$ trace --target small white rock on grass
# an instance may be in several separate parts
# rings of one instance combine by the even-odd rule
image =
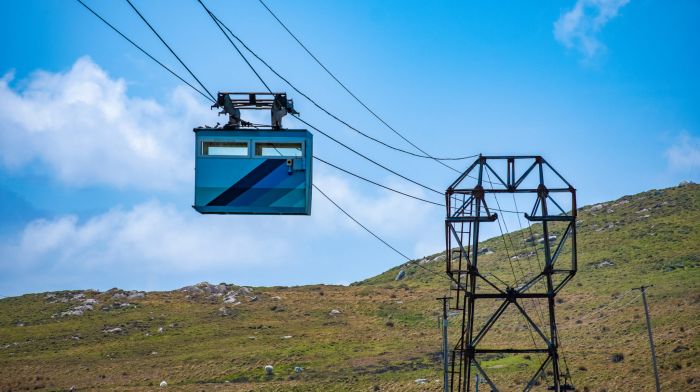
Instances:
[[[159,385],[160,385],[161,388],[167,387],[168,384],[167,383],[164,379],[163,381],[161,381]]]

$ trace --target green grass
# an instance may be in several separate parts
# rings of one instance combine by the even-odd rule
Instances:
[[[422,264],[438,275],[405,264],[350,286],[319,285],[292,287],[254,287],[255,302],[244,300],[237,306],[222,304],[222,297],[187,299],[184,292],[152,292],[142,299],[112,301],[112,293],[85,292],[86,297],[98,299],[99,305],[81,317],[51,317],[79,304],[75,301],[50,303],[44,294],[32,294],[0,300],[0,391],[35,390],[65,390],[74,385],[80,390],[152,390],[164,379],[172,390],[194,391],[209,390],[371,391],[376,387],[383,391],[441,390],[440,337],[437,325],[439,306],[435,298],[445,294],[444,259]],[[663,390],[691,390],[700,388],[698,369],[700,295],[700,186],[694,185],[646,192],[609,202],[602,207],[579,209],[579,273],[558,297],[557,314],[563,347],[578,390],[653,390],[642,305],[638,299],[623,307],[615,306],[591,318],[584,317],[623,294],[619,306],[635,298],[626,291],[642,284],[655,284],[649,292]],[[483,357],[482,365],[508,388],[523,382],[539,364],[537,356],[516,355]],[[515,314],[504,314],[498,337],[489,344],[509,346],[530,338]],[[481,244],[495,251],[480,258],[482,267],[506,278],[510,272],[501,238],[495,238]],[[513,232],[514,253],[525,253],[531,249],[521,240],[527,233]],[[127,301],[136,305],[125,309],[110,308],[113,303]],[[273,376],[266,376],[262,368],[269,363],[276,367]],[[104,333],[105,328],[122,327],[123,334]],[[407,277],[398,283],[394,277],[403,267]],[[612,354],[624,354],[623,362],[612,363]],[[523,260],[525,270],[536,265],[534,260]],[[79,292],[61,292],[58,297],[69,297]],[[428,378],[428,384],[415,384],[417,378]],[[605,259],[615,265],[597,268]],[[219,315],[220,307],[227,307],[228,316]],[[329,316],[330,309],[339,309],[342,314]],[[294,366],[305,367],[303,373],[294,373]],[[449,338],[454,342],[454,327]]]

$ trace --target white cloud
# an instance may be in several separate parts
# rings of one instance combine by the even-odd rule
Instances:
[[[677,138],[675,143],[671,147],[666,150],[665,154],[670,168],[676,170],[700,168],[700,137],[695,137],[687,133],[683,133]]]
[[[421,232],[427,221],[434,220],[439,221],[442,217],[442,210],[438,207],[434,208],[417,200],[408,198],[395,193],[379,189],[377,196],[369,196],[361,193],[343,178],[316,172],[315,177],[315,183],[328,195],[342,207],[362,223],[388,237],[401,238],[407,234]],[[313,201],[318,209],[313,211],[318,223],[326,226],[337,225],[340,221],[342,227],[348,227],[362,231],[362,229],[342,214],[336,207],[325,201],[324,196],[315,191]],[[389,180],[383,182],[388,186],[406,193],[429,199],[417,186],[410,186]],[[440,197],[432,198],[440,201]]]
[[[38,72],[31,76],[22,91],[17,91],[9,85],[13,75],[8,74],[0,80],[0,161],[6,168],[17,169],[35,161],[46,165],[57,179],[71,185],[103,185],[149,189],[168,189],[188,181],[193,167],[190,151],[192,125],[200,124],[213,115],[206,106],[198,103],[190,93],[182,88],[176,89],[165,106],[151,100],[128,97],[125,80],[111,78],[87,57],[82,57],[65,73]]]
[[[22,232],[14,246],[9,247],[14,255],[10,259],[24,263],[47,263],[66,271],[85,271],[95,269],[127,269],[137,267],[142,270],[172,269],[182,271],[194,271],[227,264],[238,265],[258,264],[279,259],[290,250],[283,234],[262,236],[255,234],[258,230],[249,230],[241,220],[217,216],[200,216],[195,211],[178,209],[173,205],[152,201],[140,204],[128,210],[117,208],[84,221],[74,216],[65,216],[50,220],[43,219],[30,222]],[[265,223],[257,225],[263,229]]]
[[[628,0],[578,0],[573,8],[561,16],[554,24],[554,35],[556,39],[568,48],[574,48],[581,52],[586,59],[590,59],[605,49],[605,46],[598,40],[597,35],[600,31],[607,23],[618,15],[620,9],[630,1]]]
[[[373,257],[383,246],[346,217],[315,191],[311,217],[265,216],[201,216],[186,205],[167,204],[157,201],[144,202],[128,208],[115,208],[85,219],[70,215],[32,221],[13,236],[0,239],[0,267],[33,270],[32,274],[17,276],[18,281],[60,281],[72,276],[86,286],[99,278],[111,285],[127,285],[144,277],[158,281],[154,286],[168,287],[168,275],[183,274],[193,282],[215,273],[249,271],[263,265],[294,266],[298,277],[327,265],[329,258],[355,262],[354,266],[392,266],[402,261],[399,255],[379,262]],[[88,58],[82,58],[67,72],[54,74],[43,72],[34,74],[21,91],[12,88],[10,73],[0,80],[0,165],[19,170],[35,161],[49,168],[50,176],[71,185],[94,185],[112,187],[132,187],[154,191],[177,189],[192,190],[192,127],[216,119],[215,115],[186,90],[177,88],[166,103],[130,97],[127,93],[125,80],[111,78]],[[384,190],[371,191],[327,168],[316,165],[315,182],[339,204],[369,228],[412,257],[429,247],[433,238],[440,247],[443,210]],[[440,200],[416,187],[384,178],[375,178],[388,185],[419,196]],[[333,276],[348,280],[345,266],[335,265]],[[142,275],[134,279],[132,271]],[[270,278],[279,283],[281,278]]]
[[[83,219],[70,215],[32,221],[13,239],[6,239],[2,245],[5,261],[27,266],[43,266],[48,271],[60,271],[64,273],[87,274],[91,271],[108,271],[136,269],[164,275],[176,272],[200,273],[207,269],[232,269],[267,264],[281,264],[289,257],[302,262],[310,246],[326,252],[338,246],[347,247],[359,240],[376,241],[316,192],[311,218],[283,216],[234,216],[200,215],[188,207],[152,201],[139,204],[129,209],[116,208],[88,219]],[[432,208],[391,193],[382,193],[375,197],[365,196],[352,189],[344,179],[322,174],[319,181],[325,192],[361,222],[410,256],[412,238],[419,238],[427,235],[439,238],[441,213]],[[372,249],[357,252],[369,257],[376,252]],[[393,261],[397,264],[402,260],[397,256]],[[376,242],[377,249],[384,246]]]

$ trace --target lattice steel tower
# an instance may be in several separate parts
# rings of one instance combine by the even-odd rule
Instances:
[[[534,389],[561,391],[573,390],[567,366],[562,371],[555,313],[555,296],[576,273],[576,190],[541,156],[481,156],[446,190],[446,272],[452,281],[450,310],[462,319],[449,355],[448,377],[449,389],[460,392],[474,390],[474,381],[476,374],[494,391],[502,390],[489,372],[497,372],[498,366],[487,369],[480,364],[485,360],[499,360],[508,356],[518,356],[527,371],[527,378],[508,382],[527,392]],[[524,237],[513,242],[513,234],[509,237],[512,256],[505,235],[503,240],[504,250],[513,273],[513,280],[498,278],[506,263],[495,258],[504,252],[479,249],[480,235],[496,222],[501,226],[499,214],[520,221],[517,198],[524,199],[533,207],[523,215],[529,226],[520,232]],[[507,334],[525,330],[529,330],[531,338],[513,342],[506,340]],[[501,206],[512,198],[515,212]],[[529,259],[537,255],[538,267],[533,269]],[[505,324],[502,335],[494,331],[500,322]],[[517,276],[513,260],[518,262],[522,276]],[[527,260],[530,272],[522,269],[522,260]],[[531,316],[537,309],[540,316],[539,323]],[[484,267],[478,265],[481,257]],[[530,369],[536,369],[531,377]]]

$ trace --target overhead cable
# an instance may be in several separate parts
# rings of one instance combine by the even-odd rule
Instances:
[[[225,36],[238,53],[248,66],[254,73],[261,83],[264,85],[268,92],[272,93],[272,91],[268,85],[253,66],[252,66],[248,60],[243,54],[238,47],[230,38],[227,34],[222,27],[222,25],[228,29],[223,23],[219,21],[216,17],[204,4],[201,0],[197,0],[202,7],[203,7],[210,17]]]
[[[442,195],[442,192],[411,179],[370,158],[342,142],[302,119],[297,115],[291,114],[300,121],[321,134],[359,156],[401,178],[414,184],[436,193]],[[255,54],[241,41],[235,35],[232,31],[211,12],[201,0],[197,0],[198,2],[209,15],[221,30],[221,25],[244,46],[250,52],[270,68],[277,75],[285,81],[296,90],[296,88],[288,82]],[[255,68],[245,57],[232,40],[228,39],[238,53],[245,61],[249,67],[266,87],[268,86]],[[229,37],[222,29],[223,34]],[[304,94],[297,90],[300,94]]]
[[[510,256],[508,249],[508,242],[506,241],[504,232],[500,222],[502,217],[496,218],[506,254],[514,280],[514,285],[516,285],[518,281],[513,264],[513,260]],[[523,269],[518,256],[516,254],[515,244],[513,243],[512,236],[508,234],[514,256],[516,259],[523,281],[526,275]],[[526,323],[527,328],[534,346],[536,347],[537,345],[531,325]],[[489,171],[487,168],[486,173],[488,179],[488,183],[491,184],[491,189],[494,189]],[[498,209],[502,209],[496,193],[493,194],[493,195],[497,205]],[[537,357],[541,366],[545,363],[538,352]],[[507,224],[505,219],[503,219],[503,223],[506,233],[508,232]],[[544,324],[540,317],[542,325]]]
[[[95,16],[125,39],[144,54],[155,62],[179,80],[184,83],[193,90],[201,95],[208,100],[212,100],[210,98],[174,71],[165,65],[115,27],[100,15],[80,0],[75,0],[83,6]],[[314,156],[318,160],[348,174],[383,188],[403,195],[411,198],[440,206],[444,206],[445,205],[437,203],[411,195],[383,185],[363,177],[339,166]],[[257,127],[259,124],[253,124]]]
[[[175,77],[201,95],[206,99],[215,102],[215,100],[208,96],[203,92],[184,79],[170,68],[158,60],[136,43],[125,35],[121,31],[111,24],[95,11],[87,5],[81,0],[75,0],[100,20],[132,45]]]
[[[314,155],[313,158],[321,162],[345,173],[367,182],[377,186],[413,199],[438,206],[444,207],[444,204],[438,203],[428,200],[409,194],[403,192],[387,186],[381,184],[349,171],[329,162],[322,159]]]
[[[364,225],[344,209],[325,193],[315,184],[312,186],[323,196],[351,220],[386,246],[408,261],[404,265],[413,265],[441,278],[450,280],[446,275],[440,274],[420,264],[419,260],[413,260],[397,249]]]
[[[215,101],[216,100],[211,93],[194,74],[190,69],[181,59],[153,27],[140,12],[133,4],[130,0],[126,0],[126,1],[142,20],[166,47],[170,52],[180,63],[197,82],[201,86],[203,90],[207,92],[211,99]]]
[[[365,155],[354,149],[346,144],[331,136],[325,132],[314,126],[302,119],[297,115],[292,115],[299,121],[328,138],[352,152],[379,167],[403,179],[421,187],[432,192],[442,195],[443,193],[435,189],[411,179],[395,171]]]
[[[322,195],[342,212],[349,218],[362,228],[396,253],[404,258],[409,261],[411,261],[411,259],[403,253],[398,250],[376,234],[356,219],[338,204],[324,192],[315,184],[312,186]]]
[[[445,160],[459,160],[473,158],[475,155],[465,157],[451,158],[436,158],[429,154],[411,141],[389,124],[373,110],[367,105],[342,82],[311,52],[268,6],[263,0],[259,0],[260,3],[284,29],[324,71],[354,99],[374,117],[402,139],[406,142],[425,155],[422,157],[434,159],[438,161]],[[456,171],[456,169],[448,166],[448,168]]]
[[[471,159],[479,154],[462,157],[452,158],[437,158],[424,153],[420,154],[414,153],[389,144],[364,132],[353,126],[328,110],[308,95],[300,90],[292,83],[271,66],[268,62],[263,59],[235,34],[231,29],[203,4],[202,0],[197,0],[211,17],[217,22],[217,26],[222,27],[252,55],[274,74],[288,85],[297,93],[306,99],[317,108],[335,120],[364,137],[385,147],[402,153],[416,157],[435,160],[444,165],[443,161]],[[240,53],[240,49],[229,39],[234,48]],[[461,172],[453,167],[446,166],[456,172]]]
[[[351,215],[325,193],[316,185],[312,184],[314,188],[318,191],[342,212],[357,224],[385,245],[408,261],[404,265],[413,265],[437,276],[447,279],[447,277],[437,273],[423,266],[416,260],[412,260],[392,246],[364,225]],[[124,38],[143,53],[195,91],[199,93],[207,99],[211,99],[191,84],[186,81],[180,76],[155,58],[126,36],[80,0],[76,0],[82,5],[103,22]],[[364,179],[382,187],[413,198],[420,199],[374,182],[339,167],[328,162],[322,161],[356,177]],[[198,81],[195,75],[191,75]],[[202,84],[202,88],[208,91]],[[141,16],[147,24],[149,23]],[[189,70],[183,62],[183,65]]]

